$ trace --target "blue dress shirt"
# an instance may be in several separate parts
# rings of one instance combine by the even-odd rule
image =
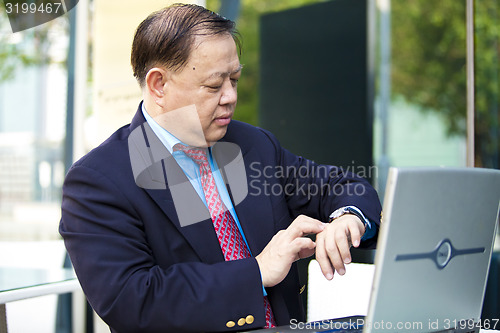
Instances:
[[[143,102],[142,107],[142,112],[147,122],[153,131],[167,149],[172,155],[185,174],[202,201],[207,205],[201,181],[199,166],[182,151],[177,151],[173,152],[173,147],[179,143],[186,145],[156,122],[147,112]],[[209,146],[207,156],[218,191],[223,202],[235,221],[246,245],[251,255],[252,254],[237,216],[235,209],[231,200],[226,186],[216,162],[212,155],[212,150]]]

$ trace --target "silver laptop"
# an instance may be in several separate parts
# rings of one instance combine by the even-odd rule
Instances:
[[[370,304],[364,331],[369,333],[385,331],[430,332],[450,329],[455,327],[473,331],[474,323],[479,321],[481,313],[492,249],[498,223],[500,195],[500,171],[495,170],[468,168],[455,169],[443,168],[401,169],[391,168],[387,182],[383,221],[375,260],[376,268]],[[388,329],[390,325],[400,327]],[[382,327],[382,320],[387,324]]]
[[[337,319],[328,324],[323,320],[320,325],[305,325],[302,331],[315,332],[361,332],[366,333],[387,332],[478,332],[481,313],[492,249],[498,224],[500,196],[500,170],[470,168],[390,168],[383,211],[383,221],[379,236],[375,260],[376,267],[369,308],[367,316]],[[287,327],[279,327],[275,332],[297,332]],[[499,322],[496,329],[500,329]]]

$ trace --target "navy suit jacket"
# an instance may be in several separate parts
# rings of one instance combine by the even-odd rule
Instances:
[[[73,165],[67,174],[63,188],[62,215],[60,231],[82,287],[92,307],[114,332],[198,332],[240,330],[264,327],[265,317],[260,271],[254,257],[225,263],[208,211],[194,191],[187,193],[184,202],[199,213],[201,207],[207,211],[193,224],[183,224],[170,188],[173,183],[187,183],[187,179],[166,150],[147,155],[148,149],[159,144],[159,140],[150,129],[139,108],[130,125],[122,127],[103,143]],[[232,120],[221,142],[234,143],[240,150],[229,152],[231,158],[244,167],[249,193],[236,199],[232,185],[239,177],[223,171],[236,211],[253,256],[259,254],[278,231],[286,228],[300,213],[326,222],[330,213],[341,206],[356,205],[372,221],[379,223],[381,207],[376,192],[364,179],[335,167],[320,166],[282,148],[274,136],[265,130]],[[304,320],[297,269],[295,263],[286,278],[277,286],[266,289],[278,325],[289,324],[290,319]],[[254,317],[253,323],[229,328],[225,325],[250,315]],[[219,166],[228,164],[217,153],[217,143],[214,147],[214,154]],[[137,164],[137,153],[144,157],[146,167]],[[373,247],[376,239],[362,242],[363,247]],[[144,133],[131,140],[131,134]]]

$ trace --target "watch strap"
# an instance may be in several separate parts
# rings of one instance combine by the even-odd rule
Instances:
[[[375,234],[374,229],[372,224],[357,207],[353,206],[344,206],[334,211],[329,217],[329,223],[336,219],[345,214],[352,214],[358,217],[361,221],[365,227],[365,231],[361,239],[361,240],[365,240],[371,238]]]

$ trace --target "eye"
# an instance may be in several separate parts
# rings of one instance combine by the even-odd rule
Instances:
[[[215,85],[211,86],[205,86],[212,92],[218,92],[222,87],[222,85]]]
[[[238,79],[231,79],[231,83],[233,87],[236,87],[238,83]]]

